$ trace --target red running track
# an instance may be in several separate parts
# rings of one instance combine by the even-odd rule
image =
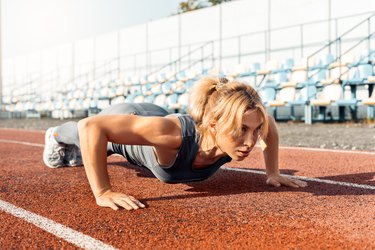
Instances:
[[[282,174],[311,177],[306,188],[295,189],[284,187],[276,188],[265,185],[265,175],[257,172],[265,170],[260,150],[256,150],[246,161],[230,163],[206,181],[186,184],[165,184],[152,177],[147,171],[130,165],[118,156],[110,156],[109,161],[109,173],[115,190],[131,194],[147,204],[147,208],[129,212],[125,210],[114,211],[96,206],[82,167],[53,169],[46,168],[42,161],[43,131],[0,129],[0,221],[4,224],[0,228],[0,249],[47,249],[105,248],[132,249],[309,249],[375,249],[374,235],[375,231],[375,153],[328,151],[280,148],[280,166]],[[235,172],[233,168],[245,170]]]

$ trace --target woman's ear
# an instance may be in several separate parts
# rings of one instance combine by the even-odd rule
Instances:
[[[215,134],[216,132],[216,123],[217,125],[216,121],[211,121],[209,124],[209,128],[212,133]]]

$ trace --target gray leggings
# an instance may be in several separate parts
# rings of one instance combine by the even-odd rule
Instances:
[[[145,116],[165,116],[169,113],[164,109],[156,105],[149,103],[122,103],[120,104],[113,105],[101,111],[98,115],[121,114],[131,114]],[[79,142],[79,137],[77,125],[77,122],[69,121],[56,128],[55,132],[59,135],[55,138],[58,142],[66,144],[73,144],[80,147]],[[109,155],[113,153],[113,147],[112,143],[108,143],[107,150]]]

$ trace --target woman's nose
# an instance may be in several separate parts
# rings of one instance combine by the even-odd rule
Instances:
[[[256,144],[257,138],[252,136],[252,135],[248,136],[247,136],[245,141],[244,144],[249,147],[252,147]]]

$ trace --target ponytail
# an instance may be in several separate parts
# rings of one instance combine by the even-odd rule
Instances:
[[[194,121],[195,121],[198,132],[203,136],[208,135],[211,120],[221,123],[221,131],[234,137],[238,136],[241,132],[243,115],[247,110],[257,110],[261,115],[263,119],[263,125],[261,131],[261,137],[264,138],[267,136],[268,124],[268,118],[265,107],[263,105],[260,97],[254,88],[247,84],[239,82],[233,81],[228,82],[226,78],[204,77],[195,84],[190,91],[189,96],[189,105],[188,112]]]
[[[198,125],[202,123],[202,120],[205,112],[205,108],[208,102],[208,99],[213,93],[220,82],[218,78],[210,77],[205,77],[198,81],[192,88],[189,94],[189,105],[188,112],[193,119],[197,124]]]

